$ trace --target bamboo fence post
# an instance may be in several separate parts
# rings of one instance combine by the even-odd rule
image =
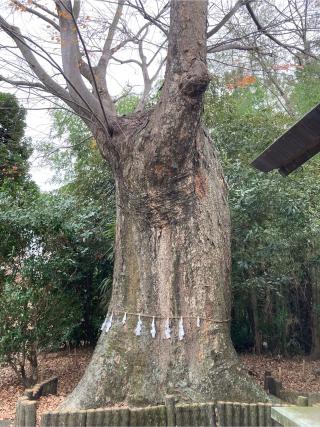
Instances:
[[[178,427],[182,426],[182,412],[180,404],[179,406],[177,406],[176,405],[175,410],[176,426]]]
[[[249,404],[245,403],[243,403],[242,405],[241,403],[241,408],[242,416],[243,426],[247,427],[247,426],[251,425],[249,423]]]
[[[298,396],[297,401],[297,405],[300,406],[305,406],[305,407],[309,406],[309,401],[308,397],[302,396]]]
[[[236,426],[241,426],[241,412],[240,403],[238,402],[234,402],[232,406],[233,406],[233,425]]]
[[[128,408],[125,408],[121,410],[120,423],[119,425],[123,427],[126,427],[130,425],[130,412]],[[98,427],[98,426],[99,425],[95,426]]]
[[[40,427],[51,427],[52,425],[51,416],[51,412],[46,412],[48,413],[43,414],[41,418]]]
[[[201,426],[201,418],[200,405],[198,404],[193,404],[195,405],[190,405],[191,415],[190,419],[194,426]]]
[[[183,405],[182,408],[182,426],[184,427],[188,427],[190,424],[190,413],[188,405]]]
[[[22,415],[22,411],[21,407],[22,407],[20,399],[18,399],[17,402],[16,406],[15,419],[14,426],[16,427],[20,427],[22,424],[22,419],[21,421]]]
[[[103,409],[98,409],[100,410],[95,410],[94,419],[94,421],[95,427],[99,427],[100,426],[105,425],[105,421],[106,417],[105,410]],[[89,425],[87,421],[87,426],[89,427]]]
[[[24,402],[30,401],[29,400],[27,396],[22,396],[18,398],[18,399],[16,407],[15,426],[18,427],[24,427],[25,425],[25,411]]]
[[[218,423],[219,427],[225,427],[226,425],[226,413],[225,402],[219,401],[217,403],[217,413]]]
[[[264,406],[266,406],[266,411],[265,418],[266,426],[272,425],[271,424],[271,420],[272,422],[271,415],[271,410],[272,404],[268,403]]]
[[[97,410],[93,409],[89,409],[88,411],[87,409],[86,426],[87,427],[97,427],[96,420],[96,416]]]
[[[265,405],[262,403],[258,403],[257,406],[258,417],[259,427],[264,427],[266,425],[265,422]]]
[[[255,404],[249,404],[250,420],[250,426],[256,426],[258,425],[257,412],[257,405]]]
[[[167,426],[169,427],[173,427],[176,425],[175,408],[175,397],[171,395],[167,395],[165,398],[165,403],[167,415]]]
[[[59,418],[59,427],[60,425],[64,427],[68,427],[69,425],[70,413],[68,411],[64,411],[66,412],[63,412],[63,416],[61,420],[60,419],[60,415]]]
[[[36,427],[36,401],[25,401],[24,403],[23,401],[24,410],[25,426],[28,427]]]
[[[217,420],[216,413],[215,409],[216,409],[215,403],[212,402],[205,404],[206,408],[206,415],[207,423],[208,427],[216,427],[217,425]]]
[[[226,426],[233,426],[233,406],[232,402],[225,402],[225,412],[226,422]]]

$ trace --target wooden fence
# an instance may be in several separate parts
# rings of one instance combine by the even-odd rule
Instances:
[[[195,404],[176,404],[173,396],[168,396],[164,405],[152,406],[141,408],[103,408],[71,412],[62,412],[56,411],[44,413],[41,418],[40,427],[142,427],[146,426],[187,427],[193,426],[214,427],[251,427],[274,426],[278,425],[271,418],[271,404],[265,403],[254,403],[224,402],[220,401]],[[37,406],[36,401],[40,396],[57,393],[57,378],[52,378],[42,383],[38,384],[31,389],[25,390],[24,395],[18,399],[16,412],[15,427],[36,427],[37,413]],[[292,403],[296,403],[300,406],[308,406],[308,398],[301,396],[291,396]],[[270,389],[270,375],[266,375],[265,383]],[[272,406],[289,406],[285,403]]]
[[[37,406],[36,401],[42,396],[46,396],[50,394],[57,394],[58,377],[54,377],[47,380],[37,384],[32,388],[26,389],[23,396],[18,399],[16,408],[15,425],[17,427],[36,427],[36,410]]]
[[[167,399],[166,405],[153,406],[142,408],[122,408],[114,409],[110,408],[90,410],[86,410],[74,412],[49,412],[44,414],[41,419],[41,427],[123,427],[127,426],[134,427],[154,426],[183,427],[195,426],[216,427],[227,427],[274,426],[273,421],[271,419],[271,404],[258,403],[256,404],[250,404],[231,402],[225,402],[194,404],[174,404],[173,399]],[[22,425],[21,427],[32,427],[29,425]]]

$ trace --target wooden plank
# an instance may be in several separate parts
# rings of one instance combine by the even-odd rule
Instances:
[[[256,427],[258,424],[257,407],[257,405],[255,404],[249,404],[249,416],[250,422],[249,426]]]
[[[218,425],[222,427],[224,427],[227,425],[226,422],[226,407],[225,402],[219,401],[217,403],[217,411]]]
[[[265,413],[266,407],[264,403],[258,403],[257,407],[258,415],[258,423],[259,427],[264,427],[266,426]]]
[[[130,410],[130,426],[135,427],[143,427],[145,426],[144,413],[144,409],[142,408],[134,408]]]
[[[216,408],[216,407],[215,403],[211,402],[206,404],[207,409],[208,425],[210,427],[217,427],[218,423],[217,425]]]
[[[144,422],[146,426],[167,426],[167,407],[163,405],[157,405],[159,406],[154,406],[145,408],[144,411]]]
[[[190,415],[189,405],[185,404],[179,404],[181,405],[176,405],[176,426],[179,427],[189,427],[190,425]]]
[[[68,414],[67,423],[67,427],[85,427],[86,425],[86,411],[79,411],[75,412],[69,412]],[[51,427],[55,425],[56,424],[52,423],[51,426],[49,426],[47,427]]]
[[[52,426],[52,422],[51,421],[52,417],[52,413],[50,412],[46,412],[48,413],[45,413],[41,416],[40,427],[48,427]]]
[[[86,427],[97,427],[96,420],[96,414],[97,410],[93,409],[89,409],[91,410],[87,410],[86,423]]]
[[[178,427],[182,426],[183,421],[182,420],[183,416],[182,418],[182,409],[180,405],[176,405],[175,408],[175,412],[176,426]]]
[[[272,422],[271,415],[271,409],[272,405],[268,403],[264,406],[266,407],[265,412],[265,420],[266,426],[270,426]]]
[[[94,414],[92,415],[87,410],[87,418],[86,425],[87,427],[91,427],[90,421],[92,418],[93,425],[92,423],[92,427],[100,427],[105,425],[105,409],[96,409],[98,410],[94,410]],[[89,413],[89,417],[88,419],[88,415]]]
[[[103,425],[107,427],[112,426],[113,426],[113,412],[111,408],[108,408],[104,410]]]
[[[175,418],[175,397],[169,395],[165,397],[165,403],[167,415],[167,426],[170,427],[175,427],[176,423]]]
[[[24,411],[24,418],[25,426],[28,427],[36,427],[36,402],[34,401],[25,401],[24,403],[23,401]]]
[[[233,406],[232,402],[225,402],[225,420],[226,424],[225,425],[229,427],[230,426],[234,426],[233,421]]]
[[[241,419],[241,406],[239,402],[235,402],[234,404],[233,402],[233,425],[235,426],[239,426],[239,427],[243,425]]]
[[[250,422],[249,405],[249,404],[244,403],[242,404],[241,405],[241,409],[242,425],[245,426],[245,427],[250,425],[249,422]]]
[[[282,135],[261,154],[252,162],[252,166],[264,172],[268,172],[274,169],[278,169],[283,175],[287,175],[296,169],[320,151],[320,103],[303,117]]]

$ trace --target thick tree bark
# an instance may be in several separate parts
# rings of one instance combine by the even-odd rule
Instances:
[[[236,399],[249,401],[265,397],[249,380],[241,376],[229,333],[230,305],[230,224],[225,182],[212,143],[199,122],[195,132],[195,137],[189,145],[189,151],[184,153],[185,162],[176,172],[174,157],[168,164],[155,157],[161,133],[150,138],[150,134],[156,128],[151,123],[139,135],[131,146],[131,154],[127,159],[125,166],[117,175],[117,224],[113,292],[109,312],[114,314],[112,329],[107,333],[102,333],[93,357],[84,377],[63,407],[93,408],[117,402],[142,404],[163,402],[166,394],[174,394],[182,400]],[[150,333],[152,318],[142,317],[143,324],[142,335],[138,337],[133,334],[139,317],[129,314],[125,327],[121,322],[124,312],[156,315],[157,337],[153,339]],[[178,341],[178,318],[172,321],[172,339],[164,339],[165,318],[184,316],[185,338]],[[204,317],[200,329],[196,324],[196,316]]]

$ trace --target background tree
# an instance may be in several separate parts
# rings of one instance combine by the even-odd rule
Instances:
[[[2,142],[3,163],[6,167],[0,190],[0,301],[0,360],[10,365],[26,387],[37,381],[39,369],[38,354],[55,349],[66,343],[78,345],[82,342],[91,344],[95,343],[102,319],[102,309],[100,304],[100,284],[113,274],[106,228],[109,220],[112,224],[109,204],[114,205],[105,196],[113,190],[113,183],[109,174],[100,173],[99,177],[102,190],[97,195],[92,175],[100,160],[91,137],[86,147],[82,147],[82,162],[86,159],[86,171],[80,162],[74,162],[77,173],[69,183],[53,194],[41,194],[28,175],[28,157],[31,152],[29,145],[31,141],[24,140],[24,110],[18,105],[14,96],[2,93],[1,128],[5,137]],[[71,145],[84,129],[79,120],[71,123],[69,115],[62,117],[57,115],[57,133],[67,133]],[[16,165],[16,173],[11,174],[9,169]]]
[[[1,187],[7,186],[11,186],[11,191],[16,184],[20,186],[28,181],[28,170],[29,166],[27,160],[31,154],[31,148],[30,141],[24,137],[25,119],[26,112],[24,108],[20,107],[15,96],[8,93],[0,93],[0,183]]]
[[[312,242],[317,241],[319,216],[316,211],[319,200],[316,175],[319,160],[315,158],[301,170],[285,179],[277,173],[259,174],[249,166],[252,158],[264,149],[289,126],[292,119],[289,115],[274,108],[274,100],[259,79],[248,81],[239,86],[234,86],[235,76],[227,74],[224,79],[218,79],[211,85],[206,98],[205,120],[219,149],[230,190],[230,200],[232,223],[232,260],[233,308],[232,337],[237,349],[246,350],[252,347],[257,354],[265,350],[262,346],[263,342],[267,343],[267,350],[282,354],[313,353],[313,336],[317,336],[317,327],[313,318],[318,314],[318,303],[315,295],[314,302],[312,295],[317,283],[315,271],[318,265],[317,250]],[[314,87],[316,93],[318,82],[311,74],[306,81],[291,81],[292,96],[300,108],[311,108],[305,106],[306,100],[300,88],[301,84]],[[236,81],[241,81],[238,75]]]

